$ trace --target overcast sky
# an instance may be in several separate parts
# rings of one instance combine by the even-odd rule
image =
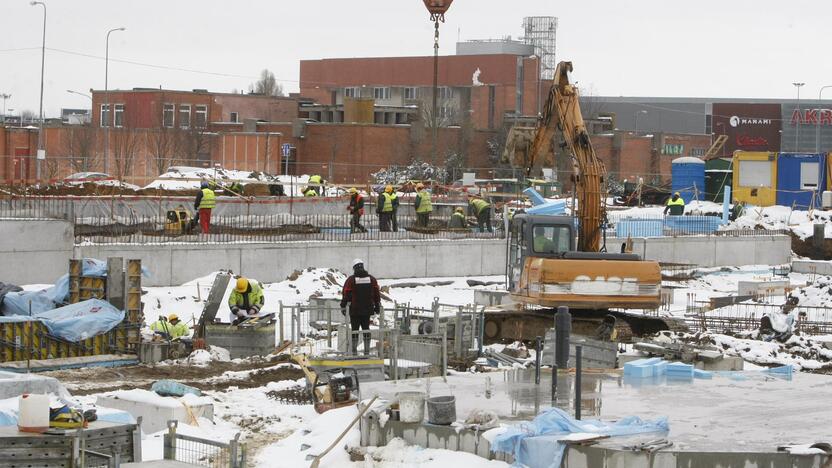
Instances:
[[[110,88],[161,87],[168,89],[206,88],[215,92],[247,88],[263,67],[272,70],[288,91],[296,91],[299,60],[331,57],[431,55],[432,51],[432,25],[421,0],[140,0],[47,0],[47,48],[46,65],[44,105],[46,116],[55,116],[61,107],[89,107],[87,98],[66,93],[67,88],[84,92],[104,87],[105,34],[109,28],[126,27],[125,31],[112,33],[110,43]],[[473,39],[521,35],[522,17],[536,14],[559,17],[557,60],[572,60],[581,89],[594,95],[795,98],[794,81],[806,82],[801,97],[816,97],[820,86],[832,83],[828,22],[832,15],[832,2],[821,0],[628,0],[578,1],[540,0],[455,0],[442,27],[441,54],[454,54],[456,38]],[[42,8],[30,6],[28,0],[0,0],[0,93],[12,94],[6,108],[38,110]],[[211,73],[194,73],[120,62],[116,59]]]

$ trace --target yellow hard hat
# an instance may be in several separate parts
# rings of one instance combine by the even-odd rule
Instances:
[[[177,315],[175,314],[170,314],[168,317],[168,321],[178,321],[179,319]]]
[[[354,194],[358,193],[357,189],[353,187],[349,189],[349,193]]]
[[[420,182],[416,184],[416,188],[419,189],[424,188],[424,184]]]
[[[465,210],[461,207],[457,207],[456,206],[455,211],[463,213],[464,211]]]
[[[246,291],[249,285],[249,281],[245,278],[241,277],[237,279],[236,284],[235,291],[242,293]]]
[[[387,185],[384,190],[387,193],[392,193],[393,189],[393,186],[391,185]]]
[[[679,193],[678,191],[673,194],[676,196],[680,196],[680,191]]]

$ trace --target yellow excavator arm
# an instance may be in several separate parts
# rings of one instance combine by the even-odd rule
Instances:
[[[528,176],[537,174],[551,149],[552,142],[556,131],[560,131],[573,159],[573,173],[577,198],[576,215],[580,222],[577,251],[598,252],[601,248],[601,235],[602,223],[605,218],[605,203],[606,191],[604,187],[606,172],[603,162],[597,157],[591,143],[580,109],[578,89],[570,84],[568,74],[573,68],[571,62],[560,62],[557,66],[544,109],[532,143],[525,169]]]

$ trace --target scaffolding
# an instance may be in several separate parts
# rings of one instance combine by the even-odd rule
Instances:
[[[557,64],[556,59],[556,42],[557,18],[550,16],[532,16],[523,18],[524,42],[534,46],[536,55],[540,58],[540,78],[546,80],[552,80],[554,77],[554,72]]]

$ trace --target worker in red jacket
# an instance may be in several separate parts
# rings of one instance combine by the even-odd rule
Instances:
[[[351,329],[353,334],[352,345],[352,351],[353,355],[357,354],[357,348],[358,342],[356,333],[359,329],[363,330],[364,355],[369,354],[371,337],[369,331],[370,319],[372,315],[380,313],[380,291],[377,280],[365,270],[363,261],[356,258],[353,262],[353,274],[346,281],[343,288],[342,299],[340,305],[342,314],[346,316],[347,308],[349,302],[349,314]]]
[[[364,213],[364,200],[361,194],[354,188],[350,188],[349,191],[350,197],[350,201],[347,209],[351,215],[350,226],[350,233],[363,232],[367,233],[367,229],[361,224],[361,218]]]

